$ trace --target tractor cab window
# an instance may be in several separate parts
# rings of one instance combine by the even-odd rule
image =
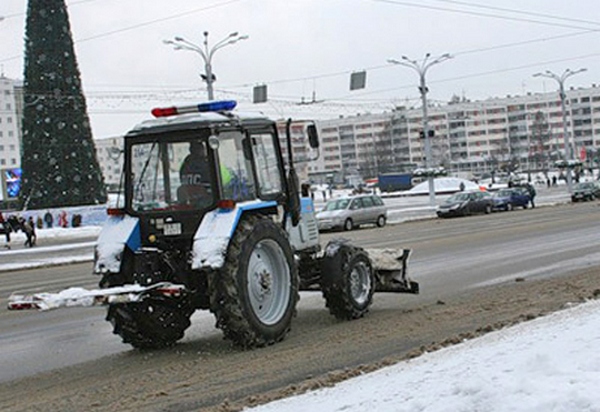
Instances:
[[[220,174],[222,190],[222,197],[226,199],[232,199],[237,201],[252,200],[257,198],[253,173],[251,156],[245,146],[246,139],[244,134],[238,131],[231,132],[220,132],[219,139],[218,153]]]
[[[252,134],[250,136],[253,154],[255,161],[256,170],[260,193],[261,197],[266,196],[275,195],[283,191],[280,167],[277,156],[277,150],[275,144],[275,135],[268,133]]]
[[[160,142],[156,141],[136,144],[131,147],[131,204],[134,211],[188,210],[201,209],[213,204],[215,200],[212,188],[212,177],[206,142],[199,139],[193,140]]]

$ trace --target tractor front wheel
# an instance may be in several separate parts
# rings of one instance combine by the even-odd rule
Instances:
[[[337,241],[328,243],[322,263],[322,290],[329,312],[337,318],[343,320],[348,320],[360,318],[367,312],[371,304],[375,287],[375,275],[368,254],[362,249]]]

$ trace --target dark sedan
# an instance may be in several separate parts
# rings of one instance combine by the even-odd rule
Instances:
[[[574,202],[582,201],[593,200],[600,197],[600,183],[593,181],[588,182],[584,182],[578,183],[573,187],[572,200]]]
[[[460,192],[451,196],[439,206],[436,213],[438,217],[465,216],[473,214],[482,213],[488,214],[492,212],[493,206],[492,196],[488,192],[480,191],[470,191],[468,192]]]
[[[494,204],[494,210],[503,210],[507,211],[512,210],[516,207],[523,207],[525,210],[529,205],[531,201],[531,196],[526,188],[518,187],[508,188],[498,190],[492,197]]]

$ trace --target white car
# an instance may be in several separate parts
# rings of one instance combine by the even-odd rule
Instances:
[[[386,223],[387,217],[387,208],[381,198],[375,195],[356,195],[358,196],[344,197],[330,200],[321,211],[316,214],[319,230],[327,230],[339,228],[346,230],[350,230],[363,224],[375,224],[379,227],[383,227]]]

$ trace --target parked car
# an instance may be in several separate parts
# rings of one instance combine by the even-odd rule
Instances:
[[[484,213],[488,214],[492,212],[493,208],[493,202],[492,197],[488,192],[482,191],[470,191],[466,192],[460,192],[451,196],[438,207],[437,212],[438,217],[465,216],[478,213]]]
[[[511,188],[500,189],[491,196],[494,203],[493,210],[503,210],[507,211],[512,210],[516,207],[523,207],[525,210],[529,205],[531,201],[531,196],[528,190],[523,187],[515,187]]]
[[[600,183],[593,181],[588,182],[584,182],[578,183],[573,187],[573,192],[571,197],[573,202],[592,200],[600,197]]]
[[[379,227],[383,227],[386,224],[388,211],[382,199],[376,195],[357,195],[330,200],[321,211],[316,214],[319,230],[326,230],[340,228],[346,230],[350,230],[363,224],[375,224]]]

